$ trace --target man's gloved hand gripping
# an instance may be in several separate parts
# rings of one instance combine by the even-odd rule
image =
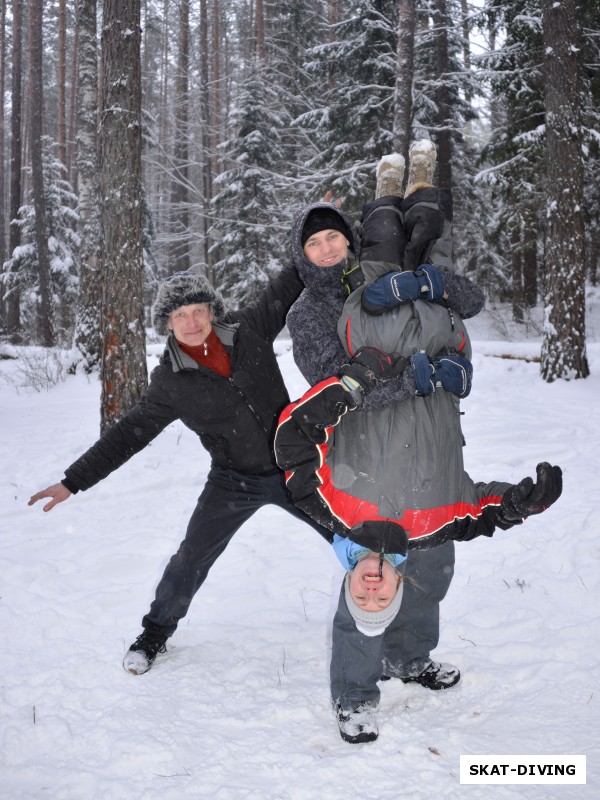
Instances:
[[[418,395],[426,397],[435,392],[436,388],[441,388],[456,395],[461,398],[467,397],[471,391],[473,370],[471,362],[464,357],[457,354],[438,356],[431,358],[423,351],[412,356],[410,360],[414,375]]]
[[[390,272],[367,286],[361,297],[361,306],[367,313],[378,315],[401,304],[421,299],[440,303],[444,298],[444,280],[441,272],[432,264],[424,264],[412,272]]]
[[[356,402],[360,402],[362,395],[374,389],[379,383],[387,381],[401,374],[407,365],[407,359],[396,354],[388,354],[378,348],[366,346],[356,351],[349,364],[344,365],[341,370],[340,380],[352,395]]]

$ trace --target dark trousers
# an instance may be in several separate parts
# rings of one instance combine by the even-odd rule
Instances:
[[[332,638],[332,653],[330,671],[332,700],[339,703],[345,711],[350,711],[363,701],[379,702],[380,692],[377,683],[383,674],[399,678],[421,672],[432,650],[437,646],[439,638],[439,605],[447,592],[454,573],[454,543],[450,541],[431,550],[410,550],[404,574],[404,589],[401,607],[396,617],[381,635],[370,637],[359,632],[345,602],[343,585],[333,625]]]
[[[431,187],[419,189],[405,199],[393,196],[381,197],[364,205],[361,223],[361,262],[387,262],[391,271],[396,265],[402,270],[412,271],[424,263],[432,263],[441,269],[452,270],[452,198],[450,190]]]
[[[208,478],[188,525],[186,535],[177,552],[172,556],[156,589],[156,593],[149,612],[142,620],[142,626],[157,625],[162,627],[168,636],[172,635],[181,619],[186,615],[193,597],[205,580],[210,569],[216,560],[223,552],[236,531],[260,508],[269,504],[279,506],[317,530],[330,543],[333,535],[295,507],[285,484],[284,474],[280,471],[264,476],[249,475],[212,467],[209,473]]]

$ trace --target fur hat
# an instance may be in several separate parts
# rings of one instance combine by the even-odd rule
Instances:
[[[366,611],[358,606],[353,599],[350,590],[350,571],[345,575],[344,588],[346,604],[350,613],[354,620],[358,630],[365,635],[371,637],[381,635],[396,616],[400,608],[403,594],[403,582],[401,581],[399,585],[395,596],[389,605],[385,608],[379,611],[372,612]]]
[[[203,303],[210,304],[215,321],[219,321],[225,314],[224,302],[222,297],[209,283],[205,277],[190,270],[176,273],[165,280],[159,287],[155,301],[152,307],[152,323],[158,335],[165,335],[169,333],[168,327],[169,317],[172,311],[182,306]]]
[[[353,243],[353,239],[352,234],[339,212],[336,210],[321,206],[314,209],[309,212],[304,223],[301,235],[301,242],[302,247],[311,236],[323,230],[333,229],[341,232],[348,240],[352,249]]]

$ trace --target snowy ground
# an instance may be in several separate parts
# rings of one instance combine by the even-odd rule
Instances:
[[[596,507],[600,469],[600,295],[591,292],[588,328],[592,376],[586,381],[543,383],[535,362],[500,355],[539,356],[540,339],[532,328],[526,339],[489,312],[473,321],[475,384],[463,410],[467,468],[476,480],[520,480],[545,459],[564,467],[565,492],[556,507],[517,530],[459,546],[455,578],[444,605],[439,656],[458,665],[464,678],[456,688],[439,694],[393,681],[383,684],[379,741],[352,747],[340,739],[328,698],[329,629],[343,572],[329,548],[314,532],[276,508],[265,509],[240,531],[212,571],[168,648],[148,674],[134,678],[121,668],[122,655],[135,636],[167,559],[178,545],[209,465],[194,436],[178,423],[105,482],[48,513],[26,506],[30,494],[63,477],[63,469],[97,437],[99,385],[83,376],[70,377],[45,392],[26,388],[23,360],[0,360],[2,510],[0,626],[4,636],[0,654],[0,797],[15,800],[179,800],[184,797],[217,800],[345,800],[364,798],[425,800],[434,797],[501,800],[600,797],[600,717],[594,676],[599,673],[600,523]],[[478,754],[586,754],[588,786],[472,786],[459,784],[459,755]],[[282,367],[293,397],[304,389],[285,340],[278,342]],[[150,367],[161,348],[151,344]]]

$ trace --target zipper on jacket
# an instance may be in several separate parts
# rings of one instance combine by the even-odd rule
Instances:
[[[270,432],[265,427],[260,417],[247,397],[238,386],[236,386],[231,376],[227,380],[244,402],[257,422],[262,431],[266,434],[268,442],[270,438]]]

